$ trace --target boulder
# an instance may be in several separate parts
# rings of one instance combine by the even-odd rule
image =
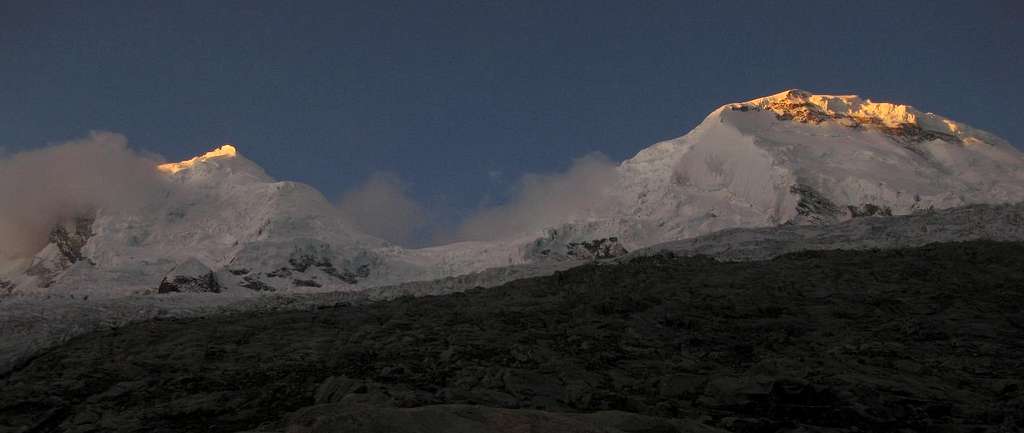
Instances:
[[[158,289],[158,293],[186,292],[193,293],[207,292],[218,293],[221,291],[221,287],[212,270],[196,258],[191,258],[181,263],[165,275]]]

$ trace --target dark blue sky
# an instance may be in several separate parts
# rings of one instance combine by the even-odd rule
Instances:
[[[230,141],[277,178],[308,182],[334,198],[380,169],[401,174],[417,199],[454,213],[475,207],[485,196],[500,197],[522,173],[562,170],[573,158],[598,150],[618,161],[657,141],[684,134],[717,106],[797,87],[821,93],[855,93],[872,99],[908,103],[994,132],[1021,146],[1024,142],[1021,102],[1024,98],[1024,8],[1021,1],[663,1],[362,1],[287,2],[277,1],[0,1],[0,145],[14,152],[81,136],[93,129],[125,133],[134,147],[162,154],[174,161]],[[489,180],[493,169],[503,172],[503,183]]]

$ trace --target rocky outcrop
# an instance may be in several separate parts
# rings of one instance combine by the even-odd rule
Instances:
[[[276,291],[276,288],[272,286],[261,280],[258,276],[251,275],[247,275],[243,277],[240,286],[247,289],[255,291],[261,291],[272,292]]]
[[[628,252],[624,246],[620,243],[617,237],[612,237],[588,241],[576,242],[571,242],[567,244],[567,250],[566,254],[571,257],[590,260],[597,259],[605,259],[617,257],[627,254]]]
[[[865,203],[858,206],[849,205],[842,207],[838,206],[824,195],[806,185],[797,184],[790,188],[791,193],[796,194],[799,198],[796,209],[798,215],[788,223],[799,224],[832,224],[852,218],[872,216],[893,216],[893,210],[887,206],[880,206],[870,203]]]
[[[158,293],[186,292],[191,293],[201,293],[208,292],[217,293],[221,291],[221,286],[218,281],[212,270],[197,259],[191,258],[178,265],[163,278],[158,289]]]
[[[791,187],[790,192],[799,196],[797,207],[797,216],[792,223],[829,224],[838,222],[843,215],[843,211],[834,203],[822,194],[807,185],[797,184]]]
[[[286,291],[290,289],[318,289],[331,290],[346,289],[350,286],[362,283],[369,278],[375,269],[383,265],[383,261],[378,255],[365,251],[358,251],[354,254],[339,253],[339,247],[316,239],[298,239],[286,247],[277,246],[264,254],[260,251],[249,252],[241,259],[237,259],[226,267],[222,284],[229,287],[237,286],[256,291]],[[282,254],[284,248],[289,248]]]
[[[56,226],[51,232],[49,236],[49,241],[54,244],[64,258],[71,263],[75,263],[86,258],[81,251],[85,245],[93,235],[92,228],[95,219],[90,217],[76,217],[67,226],[63,225]]]
[[[294,273],[308,273],[314,269],[330,277],[348,284],[356,284],[370,275],[371,265],[374,261],[375,257],[369,254],[363,254],[349,260],[354,263],[348,263],[340,269],[335,265],[334,261],[336,256],[330,247],[326,245],[316,245],[298,249],[292,252],[288,260],[289,267],[284,267],[276,271],[280,275],[267,275],[277,277],[290,277]],[[296,283],[295,286],[306,287],[318,287],[320,286],[304,285]],[[308,277],[304,280],[297,279],[293,281],[309,281]]]
[[[885,216],[890,217],[894,215],[890,207],[884,206],[879,206],[869,203],[867,203],[860,206],[848,206],[847,208],[851,217],[855,218],[859,217],[874,216]]]
[[[24,272],[28,275],[36,278],[39,287],[50,287],[59,274],[73,265],[80,262],[90,263],[82,250],[93,235],[92,226],[95,220],[93,217],[79,216],[53,226],[48,236],[49,244],[34,257],[31,266]]]
[[[292,279],[292,285],[296,287],[304,287],[319,288],[323,286],[314,279],[307,279],[309,280],[301,279]]]
[[[557,228],[546,229],[544,235],[523,247],[523,253],[528,262],[553,262],[609,259],[627,254],[627,250],[618,237],[614,236],[591,239],[584,238],[588,229],[575,226],[570,223]]]

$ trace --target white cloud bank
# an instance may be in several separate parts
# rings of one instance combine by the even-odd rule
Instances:
[[[527,174],[519,181],[513,198],[505,204],[482,208],[467,218],[456,231],[456,240],[492,240],[508,238],[538,231],[571,220],[605,214],[615,203],[610,191],[619,179],[616,165],[602,154],[595,152],[575,160],[565,173],[545,174]]]
[[[343,194],[337,205],[340,212],[356,229],[399,245],[407,245],[415,240],[415,235],[429,224],[428,214],[423,206],[409,196],[405,186],[398,175],[388,172],[378,172],[371,175],[369,179],[361,185]]]
[[[49,231],[62,220],[100,208],[120,208],[137,205],[149,198],[158,197],[165,183],[154,168],[159,159],[129,149],[125,137],[115,133],[95,132],[85,138],[34,150],[0,156],[0,252],[0,258],[22,257],[31,256],[46,244]]]

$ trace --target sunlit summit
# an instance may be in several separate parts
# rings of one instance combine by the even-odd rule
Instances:
[[[172,174],[191,167],[198,163],[212,159],[219,158],[234,158],[237,154],[237,150],[232,144],[225,144],[220,147],[204,154],[184,161],[173,163],[167,163],[156,166],[158,170]]]

